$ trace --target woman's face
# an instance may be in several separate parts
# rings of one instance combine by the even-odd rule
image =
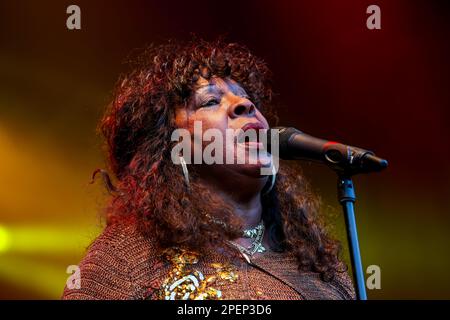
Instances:
[[[209,129],[216,129],[216,132],[220,132],[223,138],[223,148],[222,152],[224,165],[209,165],[211,170],[220,171],[225,175],[231,171],[244,175],[256,178],[265,178],[260,175],[261,166],[270,166],[271,161],[270,154],[262,150],[262,144],[259,140],[241,141],[227,139],[227,128],[229,133],[240,129],[246,132],[250,130],[258,134],[260,130],[269,130],[268,122],[259,110],[254,105],[245,91],[238,83],[231,79],[225,78],[212,77],[211,79],[200,78],[196,84],[195,88],[187,107],[178,107],[176,113],[175,122],[177,127],[187,129],[191,134],[193,146],[200,141],[193,138],[196,134],[198,139],[198,132],[194,130],[194,123],[201,124],[203,134]],[[201,147],[202,151],[212,141],[203,141]],[[238,158],[242,158],[245,154],[245,160],[243,164],[238,163]]]

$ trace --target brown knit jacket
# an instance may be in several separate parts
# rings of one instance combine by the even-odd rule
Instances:
[[[102,234],[92,243],[86,255],[80,264],[81,286],[78,290],[65,288],[62,299],[272,299],[281,300],[304,299],[355,299],[353,284],[346,273],[338,273],[332,282],[323,282],[317,273],[299,273],[295,259],[286,254],[269,251],[248,261],[242,256],[230,256],[225,254],[213,253],[201,255],[191,252],[175,249],[167,251],[163,254],[158,254],[155,246],[151,240],[141,234],[134,224],[116,224],[106,227]]]

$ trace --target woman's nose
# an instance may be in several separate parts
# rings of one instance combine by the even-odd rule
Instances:
[[[229,115],[231,118],[240,117],[251,117],[255,115],[256,111],[256,109],[254,105],[250,100],[243,98],[239,98],[239,99],[229,106]]]

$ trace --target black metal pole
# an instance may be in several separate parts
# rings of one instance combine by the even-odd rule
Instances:
[[[343,208],[345,219],[349,247],[356,293],[358,300],[367,300],[364,272],[363,270],[360,252],[358,238],[356,222],[354,210],[354,203],[356,198],[352,180],[350,176],[340,175],[338,179],[338,198]]]

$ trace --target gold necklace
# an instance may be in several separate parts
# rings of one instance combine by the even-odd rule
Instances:
[[[262,220],[256,227],[249,229],[243,230],[243,237],[252,239],[253,240],[250,247],[246,248],[236,242],[230,241],[228,242],[235,247],[241,252],[251,256],[256,253],[263,253],[267,250],[262,243],[264,235],[265,227]]]

